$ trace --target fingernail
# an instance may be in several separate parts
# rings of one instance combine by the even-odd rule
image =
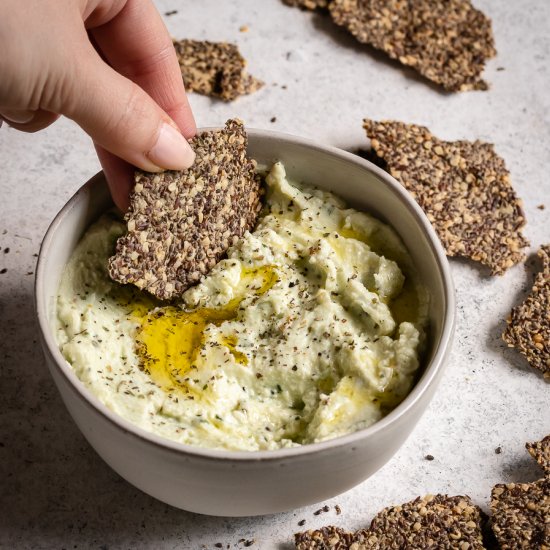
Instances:
[[[30,122],[33,118],[35,113],[33,111],[25,110],[15,110],[7,109],[0,112],[0,116],[2,116],[6,121],[20,124],[24,124]]]
[[[150,161],[157,166],[166,169],[181,170],[189,168],[193,163],[195,158],[195,154],[190,145],[180,132],[165,122],[161,128],[157,142],[147,155]]]

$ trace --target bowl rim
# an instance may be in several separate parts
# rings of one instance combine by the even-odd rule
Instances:
[[[199,447],[168,439],[139,427],[111,410],[81,383],[60,351],[48,322],[48,314],[44,306],[43,283],[45,276],[45,258],[54,244],[54,236],[68,214],[79,200],[105,178],[101,170],[79,188],[58,213],[49,226],[41,244],[37,265],[34,289],[34,305],[45,352],[50,354],[53,364],[72,390],[86,405],[125,433],[140,439],[143,443],[157,446],[180,455],[216,461],[252,462],[271,461],[293,457],[311,455],[356,443],[384,429],[406,415],[415,404],[436,380],[439,372],[444,367],[445,359],[450,350],[456,321],[456,310],[453,280],[446,254],[434,229],[422,210],[400,183],[379,167],[357,155],[333,146],[321,144],[310,139],[276,131],[247,128],[249,139],[260,138],[283,141],[290,145],[304,147],[358,166],[376,176],[396,194],[403,204],[413,215],[427,239],[436,261],[443,284],[444,312],[441,335],[431,361],[425,366],[423,374],[411,391],[400,404],[383,418],[366,428],[327,440],[294,447],[255,451],[240,451]],[[217,128],[203,127],[198,132]]]

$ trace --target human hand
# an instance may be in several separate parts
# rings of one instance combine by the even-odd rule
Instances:
[[[196,127],[186,95],[171,39],[161,18],[151,0],[1,0],[0,5],[0,115],[11,127],[32,133],[48,126],[62,114],[78,123],[93,139],[115,203],[124,211],[128,208],[133,170],[132,165],[150,171],[187,168],[194,162],[194,154],[186,139],[195,135]]]

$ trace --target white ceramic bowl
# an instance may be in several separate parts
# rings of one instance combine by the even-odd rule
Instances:
[[[162,501],[189,511],[212,515],[241,516],[275,513],[320,501],[346,491],[372,475],[388,461],[409,435],[433,396],[449,351],[454,329],[455,305],[452,281],[446,256],[433,229],[421,210],[394,179],[376,166],[352,154],[295,137],[266,131],[249,130],[249,154],[260,163],[270,165],[278,159],[283,162],[290,177],[335,192],[353,207],[369,212],[390,224],[398,232],[411,254],[430,295],[430,337],[422,373],[411,393],[394,411],[367,429],[327,441],[295,448],[256,452],[219,451],[188,446],[162,438],[137,427],[112,412],[84,387],[60,353],[54,337],[54,319],[58,284],[64,267],[87,227],[112,205],[103,174],[99,173],[83,186],[59,213],[49,228],[42,245],[37,269],[35,297],[42,344],[49,368],[69,412],[90,444],[113,469],[135,486]]]

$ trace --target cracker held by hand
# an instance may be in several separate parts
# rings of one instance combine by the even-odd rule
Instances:
[[[492,491],[491,507],[492,515],[492,528],[501,549],[505,550],[528,549],[541,549],[550,547],[550,479],[542,479],[531,483],[525,483],[497,484]]]
[[[480,11],[474,8],[469,0],[416,0],[412,2],[401,0],[333,0],[328,6],[334,21],[352,33],[359,42],[370,44],[405,65],[412,67],[424,76],[449,91],[486,90],[489,86],[480,78],[486,60],[496,55],[490,20]]]
[[[529,296],[521,305],[513,308],[509,318],[507,327],[503,334],[503,339],[509,346],[518,349],[526,358],[530,365],[541,372],[546,380],[550,381],[550,245],[541,246],[538,254],[542,261],[543,267],[542,271],[537,274],[534,285]]]
[[[548,435],[540,441],[533,443],[527,443],[526,446],[527,450],[545,472],[546,476],[550,476],[550,435]]]
[[[365,119],[364,126],[374,151],[391,175],[405,187],[424,211],[436,230],[448,256],[468,257],[489,267],[493,275],[502,273],[510,267],[524,260],[525,255],[522,249],[529,244],[520,231],[525,222],[521,203],[511,185],[503,159],[496,154],[492,144],[475,141],[443,141],[433,136],[426,127],[394,121],[379,122]]]
[[[253,93],[263,86],[263,82],[249,75],[246,70],[246,61],[240,53],[236,45],[230,43],[189,40],[173,41],[186,90],[218,98],[227,101],[231,101],[242,95]]]
[[[198,282],[222,257],[230,246],[255,225],[261,206],[260,199],[261,195],[260,182],[255,172],[255,162],[246,156],[247,137],[242,122],[230,119],[222,130],[203,133],[190,140],[197,157],[194,164],[189,170],[158,173],[136,172],[134,191],[130,198],[130,208],[125,217],[129,232],[118,240],[115,255],[109,259],[109,272],[112,279],[121,283],[131,283],[161,299],[168,300],[179,296],[190,286]]]

